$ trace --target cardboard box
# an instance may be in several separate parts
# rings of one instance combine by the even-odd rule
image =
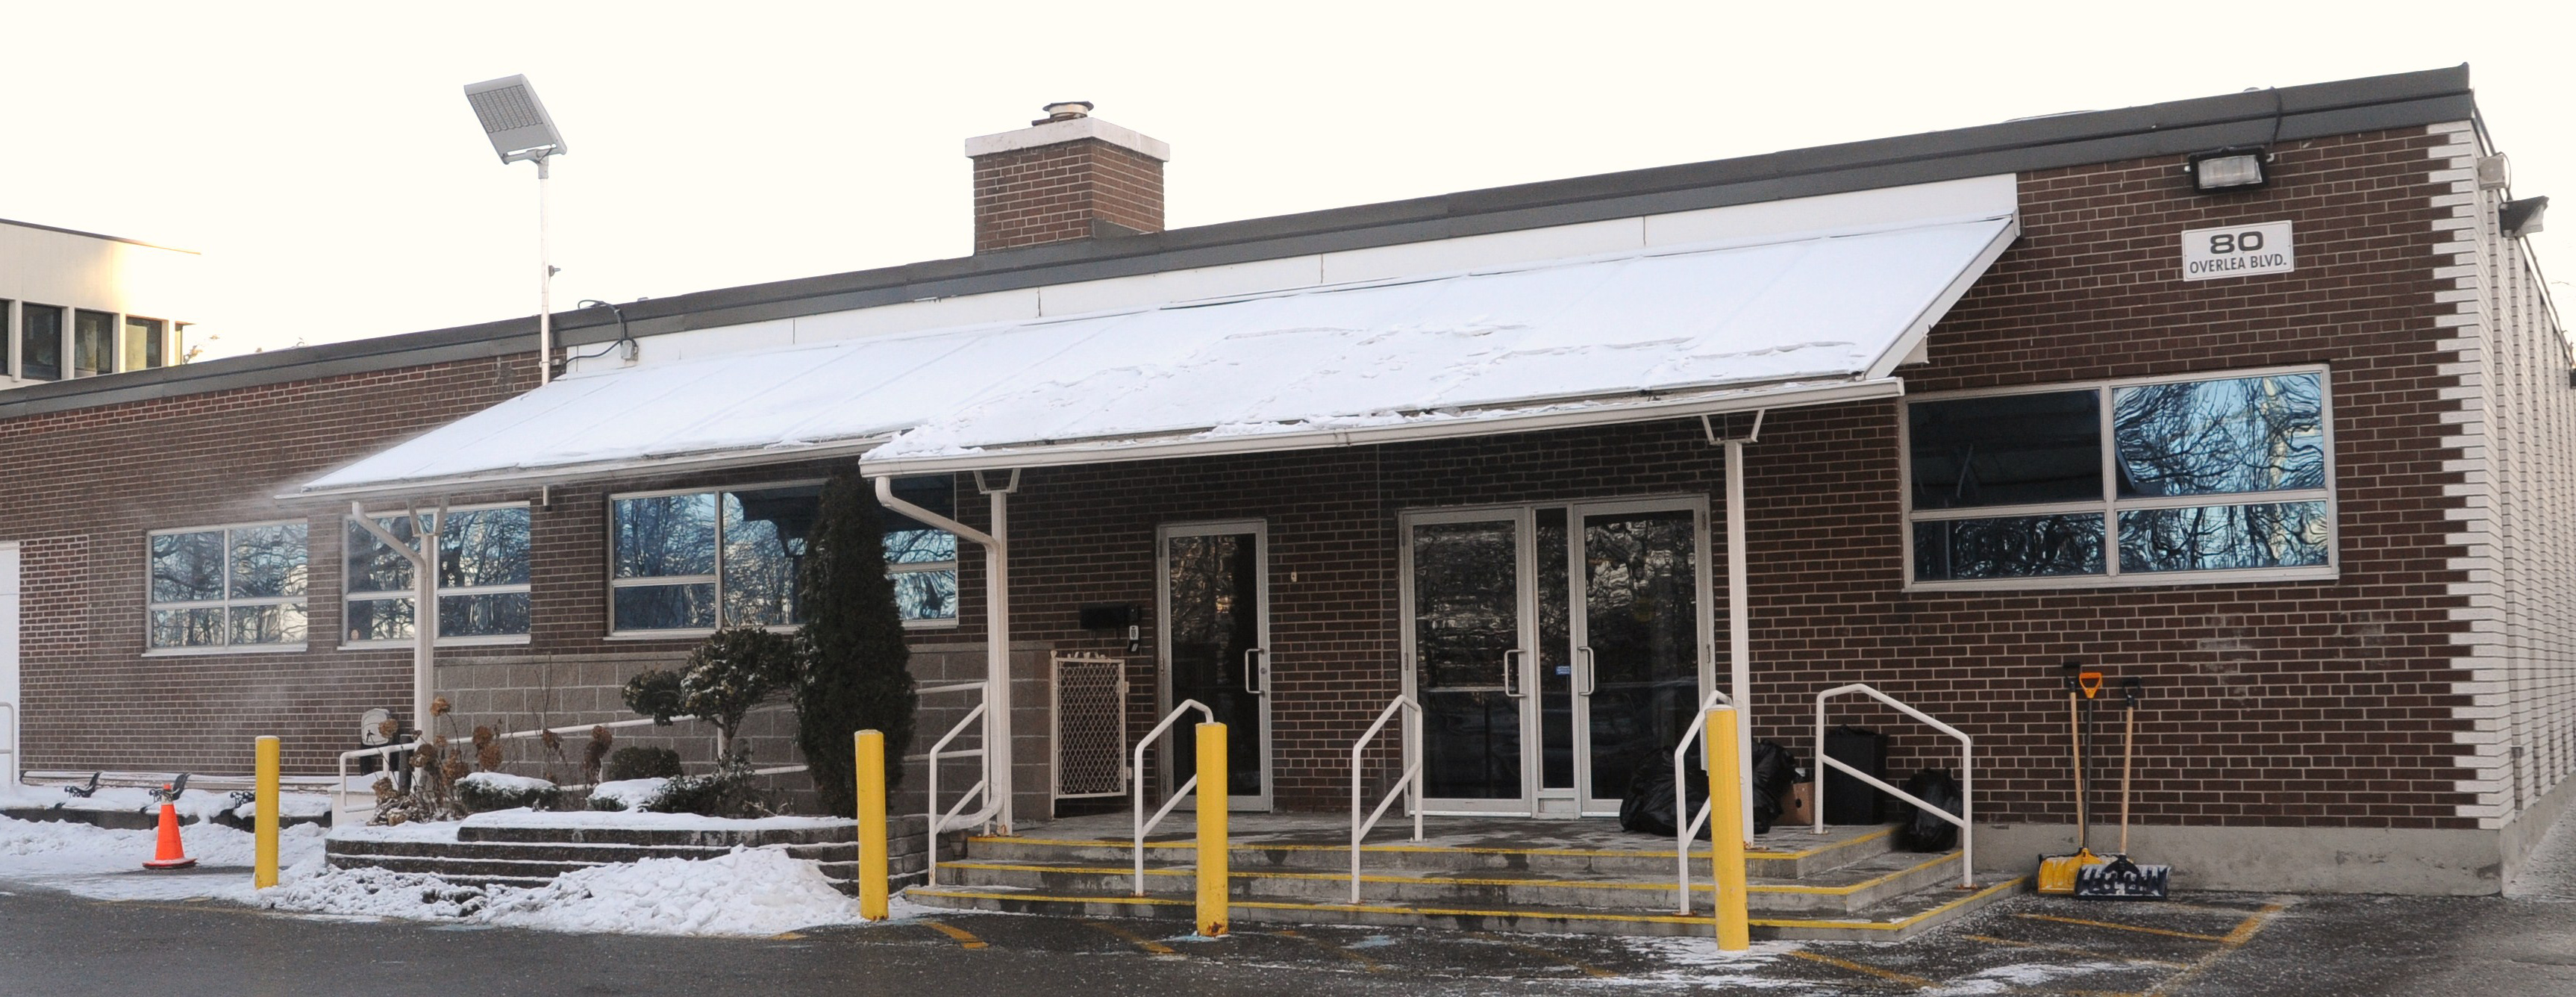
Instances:
[[[1813,825],[1813,796],[1814,784],[1810,782],[1793,783],[1782,804],[1782,813],[1778,823],[1784,825]]]

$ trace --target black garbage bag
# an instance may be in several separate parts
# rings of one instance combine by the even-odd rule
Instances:
[[[1754,828],[1756,834],[1768,833],[1771,825],[1777,821],[1783,810],[1782,799],[1790,790],[1795,780],[1796,770],[1794,755],[1777,742],[1761,741],[1753,746],[1751,770]]]
[[[1678,826],[1674,812],[1675,800],[1672,769],[1667,758],[1661,763],[1650,762],[1636,767],[1620,809],[1620,825],[1625,831],[1671,837],[1677,833]],[[1686,789],[1691,814],[1695,814],[1708,798],[1706,774],[1694,761],[1686,774],[1690,782]]]
[[[1914,852],[1945,852],[1957,847],[1958,827],[1918,807],[1907,807],[1912,816],[1898,829],[1899,846]],[[1960,785],[1948,771],[1927,768],[1919,771],[1903,786],[1906,792],[1955,816],[1962,814],[1962,797]]]

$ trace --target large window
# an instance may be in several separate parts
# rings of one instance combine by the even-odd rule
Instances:
[[[139,370],[163,367],[170,362],[165,351],[167,340],[164,332],[165,324],[162,320],[129,316],[124,319],[124,359],[127,370]]]
[[[115,316],[109,313],[77,309],[74,313],[73,342],[73,377],[87,377],[115,373],[117,340],[114,326]]]
[[[518,643],[528,639],[530,614],[530,510],[522,504],[449,510],[441,526],[437,575],[438,637],[442,643]],[[346,555],[345,642],[352,644],[407,641],[414,637],[415,581],[408,557],[388,547],[354,521],[347,525]],[[416,520],[402,513],[377,514],[374,521],[407,544],[430,525],[431,515],[424,511]]]
[[[30,380],[52,381],[62,379],[64,338],[63,308],[25,303],[21,309],[21,377]]]
[[[1912,579],[1919,584],[2025,584],[2038,579],[2099,583],[2204,582],[2233,577],[2328,577],[2335,557],[2325,371],[2305,369],[2210,378],[2125,381],[2058,389],[1925,399],[1908,404],[1906,422]]]
[[[803,483],[745,489],[625,495],[612,499],[611,629],[620,633],[706,631],[722,625],[789,626],[803,622],[796,588],[807,540],[820,509],[821,484]],[[953,535],[889,513],[885,525],[885,547],[898,607],[908,625],[927,626],[954,623],[957,548]],[[954,499],[950,478],[901,479],[896,486],[900,497],[947,516]]]
[[[163,531],[148,535],[147,643],[152,650],[279,649],[279,645],[301,646],[306,640],[307,524],[295,522]]]

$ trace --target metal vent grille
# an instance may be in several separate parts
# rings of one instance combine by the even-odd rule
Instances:
[[[1126,702],[1128,687],[1123,659],[1098,655],[1061,653],[1053,656],[1052,712],[1054,719],[1054,796],[1058,799],[1124,795],[1132,774],[1127,765]]]
[[[528,88],[522,84],[467,94],[472,108],[488,135],[518,128],[539,126],[542,121]]]

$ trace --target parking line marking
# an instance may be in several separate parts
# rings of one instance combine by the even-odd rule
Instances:
[[[1514,941],[1490,933],[1478,931],[1469,933],[1475,937],[1525,953],[1545,958],[1576,969],[1594,978],[1617,978],[1617,973],[1570,958],[1551,950]]]
[[[1933,981],[1923,978],[1807,951],[1794,950],[1787,953],[1792,956],[1898,983],[1912,988],[1925,988],[1935,986]]]
[[[2226,936],[2221,936],[2109,922],[2030,913],[2017,913],[2012,916],[2025,919],[2081,925],[2213,942],[2226,942]]]
[[[987,947],[987,943],[968,931],[936,920],[925,919],[923,923],[957,941],[965,949],[982,949]]]
[[[2220,947],[2150,990],[2149,995],[2163,994],[2188,981],[2228,954],[2247,943],[2268,924],[2270,918],[2285,909],[2290,903],[2286,900],[2276,900],[2248,916],[2220,940]]]
[[[1100,921],[1086,920],[1083,923],[1129,942],[1141,949],[1156,956],[1182,957],[1176,950],[1168,946],[1135,933]]]
[[[1283,936],[1300,940],[1360,964],[1366,971],[1374,973],[1387,971],[1390,967],[1357,952],[1325,940],[1302,934],[1292,929],[1283,929],[1274,933]]]
[[[2092,959],[2175,968],[2184,968],[2189,964],[2178,962],[2117,955],[2085,949],[2014,940],[1982,935],[1965,935],[1969,940],[2014,947],[2046,951]]]

